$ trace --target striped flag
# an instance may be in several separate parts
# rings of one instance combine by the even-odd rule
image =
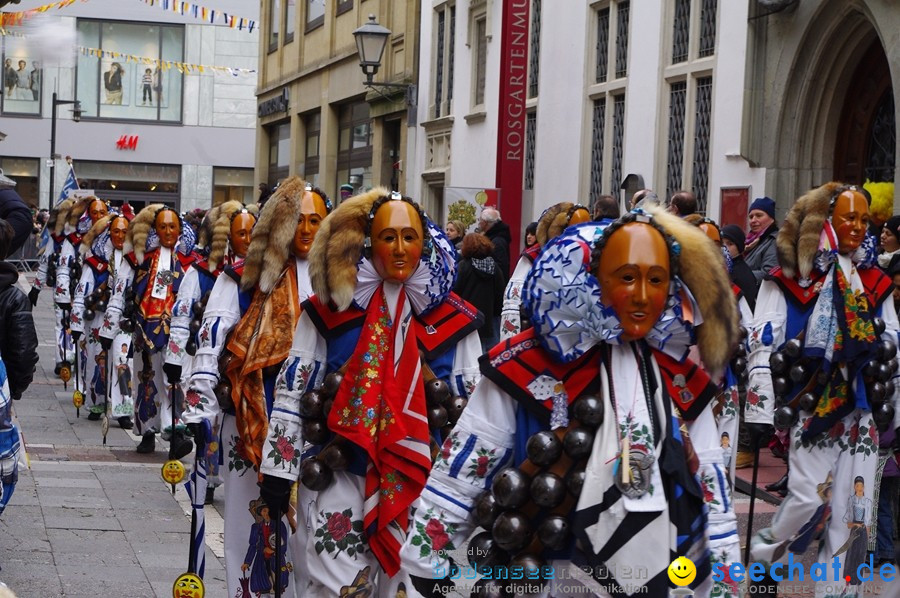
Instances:
[[[70,193],[79,189],[77,179],[74,172],[74,168],[72,164],[69,164],[69,171],[62,188],[58,199],[55,205],[59,205],[63,201],[68,198]]]

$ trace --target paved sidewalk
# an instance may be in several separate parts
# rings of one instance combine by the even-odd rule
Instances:
[[[71,383],[67,391],[54,373],[54,348],[51,294],[44,291],[34,312],[39,341],[40,360],[33,385],[14,406],[25,438],[31,469],[23,470],[10,505],[0,519],[0,579],[23,598],[80,597],[88,598],[171,597],[173,581],[187,568],[190,524],[189,503],[183,487],[178,487],[175,498],[158,473],[167,453],[167,443],[158,441],[155,455],[139,455],[133,450],[140,439],[112,424],[105,447],[102,443],[99,422],[87,421],[85,409],[76,420]],[[222,556],[221,515],[207,506],[208,547],[205,580],[209,598],[226,596]]]

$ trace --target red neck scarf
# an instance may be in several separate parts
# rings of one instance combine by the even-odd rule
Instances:
[[[361,334],[328,418],[329,429],[362,447],[369,456],[365,492],[366,496],[363,519],[371,550],[389,575],[394,576],[400,568],[399,550],[404,541],[408,523],[408,508],[420,495],[431,469],[429,436],[422,370],[413,325],[412,312],[404,289],[399,294],[395,322],[391,321],[382,285],[371,299]]]

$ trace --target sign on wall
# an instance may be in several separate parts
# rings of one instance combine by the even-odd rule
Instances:
[[[747,187],[723,187],[720,191],[720,226],[725,226],[733,223],[746,232],[748,215],[749,200],[751,188]]]
[[[443,218],[442,222],[445,226],[448,221],[455,220],[463,224],[467,233],[475,231],[477,221],[482,209],[486,207],[499,207],[500,189],[491,189],[456,187],[444,187],[444,193]]]

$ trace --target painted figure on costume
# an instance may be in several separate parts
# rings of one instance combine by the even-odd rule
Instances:
[[[183,417],[193,431],[208,422],[211,430],[220,429],[223,462],[219,472],[224,482],[225,522],[225,569],[229,595],[236,595],[248,581],[241,570],[254,520],[246,505],[258,497],[258,471],[268,419],[274,396],[275,380],[281,363],[287,358],[301,305],[312,293],[308,271],[307,254],[318,229],[332,206],[325,193],[294,176],[281,183],[260,213],[258,222],[253,227],[248,214],[235,214],[230,223],[229,249],[237,256],[248,256],[243,260],[235,259],[216,280],[197,333],[197,350],[186,396],[187,408]],[[293,542],[305,530],[301,525],[288,541],[288,560],[294,553]],[[282,585],[286,597],[294,594],[294,583]]]
[[[482,315],[451,292],[455,270],[454,248],[443,232],[428,219],[415,202],[381,187],[344,201],[323,223],[310,252],[310,273],[315,295],[304,303],[289,357],[281,369],[263,451],[261,497],[284,512],[292,484],[300,479],[300,530],[291,541],[307,559],[307,567],[297,567],[295,587],[300,595],[336,595],[365,568],[375,596],[395,596],[401,586],[412,587],[406,569],[400,566],[399,550],[406,536],[418,533],[410,518],[410,507],[420,495],[439,445],[465,405],[465,398],[478,379],[477,357],[481,352],[477,331]]]
[[[695,343],[708,369],[720,375],[738,341],[737,310],[721,254],[699,230],[656,206],[633,212],[612,223],[587,223],[572,227],[543,247],[525,282],[522,298],[535,326],[501,343],[481,360],[482,379],[452,434],[446,441],[416,508],[414,524],[421,533],[408,537],[402,551],[405,566],[423,590],[434,585],[434,570],[449,571],[446,548],[460,545],[478,525],[486,530],[472,538],[469,550],[477,566],[518,565],[526,567],[554,566],[557,579],[539,581],[551,595],[666,595],[669,584],[667,569],[674,558],[685,555],[696,564],[695,595],[709,596],[714,533],[735,535],[736,525],[708,516],[724,476],[720,440],[710,406],[717,388],[709,376],[686,357]],[[642,580],[625,579],[620,572],[641,563]],[[482,581],[482,590],[498,589],[493,582]]]
[[[277,563],[275,556],[275,522],[270,518],[269,507],[261,500],[257,500],[250,503],[250,510],[255,520],[250,529],[249,547],[241,567],[242,572],[250,571],[249,589],[253,592],[264,594],[273,592],[276,571],[280,576],[280,588],[287,588],[292,563],[285,561],[285,550],[288,536],[285,524],[281,520],[276,523],[281,527],[280,534],[282,546],[278,553]]]
[[[815,516],[823,507],[821,495],[813,490],[829,475],[834,481],[824,500],[839,514],[847,504],[872,506],[873,489],[863,481],[874,479],[878,465],[879,430],[900,427],[897,363],[898,322],[891,296],[891,280],[875,266],[874,238],[866,235],[869,218],[867,197],[860,188],[831,182],[803,195],[792,207],[777,237],[779,265],[761,285],[750,336],[750,376],[745,419],[753,434],[763,436],[774,426],[789,431],[791,468],[787,494],[769,528],[759,531],[751,540],[751,560],[765,564],[784,561],[787,552],[809,545],[809,525],[825,526],[818,547],[818,562],[839,558],[842,568],[849,573],[860,554],[858,540],[865,533],[851,508],[846,517],[825,519]],[[862,581],[854,573],[842,592],[847,597],[862,596]],[[766,578],[753,589],[758,596],[775,596],[775,581]],[[833,595],[833,583],[817,582],[816,598]]]
[[[117,375],[117,387],[121,395],[128,398],[132,398],[132,383],[131,360],[128,356],[128,343],[122,343],[117,358],[117,363],[116,367]]]
[[[521,313],[522,300],[521,294],[524,282],[532,264],[539,254],[542,247],[551,240],[561,234],[567,227],[590,221],[591,217],[587,207],[570,202],[560,202],[545,210],[539,219],[536,234],[537,242],[523,252],[507,284],[505,291],[500,323],[500,340],[505,340],[514,336],[531,325],[526,321],[528,316]]]
[[[867,528],[872,524],[873,506],[873,500],[865,496],[865,479],[861,476],[857,476],[854,480],[854,491],[847,501],[847,505],[843,520],[850,532],[847,541],[835,554],[840,554],[846,551],[847,555],[842,575],[850,578],[850,585],[857,585],[861,583],[858,573],[859,566],[865,562],[868,542],[868,533]]]

